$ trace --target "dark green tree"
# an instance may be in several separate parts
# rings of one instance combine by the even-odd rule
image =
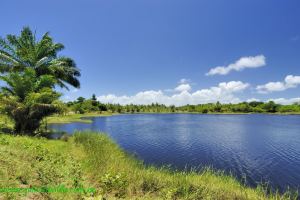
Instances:
[[[94,94],[93,94],[91,99],[94,101],[97,101],[96,95]]]
[[[222,108],[222,105],[218,100],[214,106],[214,111],[216,112],[220,112]]]
[[[264,105],[264,109],[268,112],[275,113],[277,111],[278,107],[277,103],[276,105],[274,101],[270,101]]]
[[[85,98],[83,97],[78,97],[77,100],[78,103],[83,103],[85,100]]]
[[[34,135],[36,130],[39,128],[41,120],[45,117],[59,111],[59,104],[58,99],[60,94],[54,91],[53,89],[56,83],[56,79],[53,76],[49,75],[36,76],[35,70],[29,68],[22,72],[12,72],[5,76],[0,76],[1,80],[5,81],[7,85],[1,88],[1,93],[0,100],[2,107],[2,111],[4,111],[7,115],[13,119],[15,123],[14,130],[17,133],[32,135]]]
[[[95,94],[93,94],[91,99],[92,103],[92,106],[97,107],[99,106],[99,102],[98,102]]]

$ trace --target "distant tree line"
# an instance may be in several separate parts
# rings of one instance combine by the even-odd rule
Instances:
[[[66,114],[70,112],[78,113],[82,114],[92,112],[101,112],[124,113],[204,113],[202,114],[209,113],[283,113],[300,112],[300,104],[296,103],[292,105],[283,105],[277,104],[273,101],[265,102],[260,102],[256,101],[250,102],[245,102],[234,104],[221,104],[220,102],[194,105],[176,106],[172,105],[168,106],[162,104],[154,103],[147,105],[137,105],[131,104],[127,105],[113,104],[107,103],[105,104],[98,101],[95,95],[92,95],[92,97],[87,99],[80,97],[76,100],[67,102],[61,110],[61,114]]]

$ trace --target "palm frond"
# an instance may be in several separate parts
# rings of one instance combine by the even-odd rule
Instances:
[[[9,45],[8,41],[7,41],[4,39],[0,37],[0,47],[2,50],[7,52],[10,53],[10,54],[15,56],[15,49],[10,45]]]
[[[20,65],[20,62],[13,56],[2,50],[0,50],[0,60],[6,62],[11,63],[15,65]]]
[[[17,36],[13,35],[7,35],[6,37],[8,42],[11,47],[14,47],[14,49],[20,48],[21,46],[19,43]]]
[[[13,65],[8,64],[0,62],[0,73],[5,73],[10,71],[13,67]]]
[[[3,94],[8,93],[12,95],[15,95],[14,91],[10,88],[8,87],[3,86],[2,88],[1,86],[1,90],[5,93]]]
[[[49,62],[50,58],[49,60],[49,57],[45,56],[47,57],[44,57],[37,61],[36,65],[35,63],[35,68],[36,68],[40,67],[48,62]]]
[[[34,48],[35,44],[35,36],[29,27],[24,27],[22,31],[21,30],[21,35],[19,39],[19,42],[25,47]]]

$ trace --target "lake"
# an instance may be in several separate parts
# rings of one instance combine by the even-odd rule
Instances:
[[[134,114],[132,115],[119,115],[108,117],[100,117],[90,118],[94,121],[90,124],[79,123],[63,124],[54,124],[50,126],[53,129],[65,131],[71,133],[75,130],[83,130],[88,129],[105,132],[111,136],[122,148],[129,152],[133,153],[147,164],[151,164],[159,166],[164,165],[169,165],[175,169],[195,168],[200,169],[204,166],[211,166],[215,169],[224,170],[228,173],[232,173],[236,177],[249,185],[254,186],[258,183],[262,182],[268,182],[270,186],[277,188],[281,191],[285,190],[288,186],[295,189],[299,188],[300,184],[300,115],[261,115],[257,114],[245,115],[215,115],[181,114]]]

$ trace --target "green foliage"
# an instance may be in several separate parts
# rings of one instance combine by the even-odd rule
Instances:
[[[0,132],[9,133],[11,133],[13,129],[14,123],[12,119],[6,115],[4,114],[0,114]],[[3,110],[3,105],[0,106],[0,111]]]
[[[77,122],[86,123],[90,123],[93,121],[89,118],[93,117],[110,116],[112,115],[112,113],[106,112],[102,112],[100,113],[93,113],[77,114],[73,114],[63,115],[57,114],[47,117],[45,121],[47,121],[47,123],[68,123]]]
[[[29,134],[34,134],[34,131],[39,128],[40,122],[44,117],[52,114],[56,112],[57,108],[54,102],[58,100],[60,94],[52,90],[55,84],[55,80],[52,76],[48,75],[36,76],[36,72],[32,69],[28,68],[23,72],[14,72],[10,73],[5,76],[1,76],[0,78],[6,82],[8,86],[2,87],[2,92],[0,97],[0,101],[2,105],[2,112],[6,113],[10,117],[15,121],[14,129],[16,133]]]
[[[43,118],[57,112],[64,113],[68,108],[58,101],[60,94],[53,89],[57,85],[67,88],[67,84],[77,87],[81,86],[77,78],[80,74],[73,60],[66,57],[58,57],[57,53],[65,47],[59,43],[54,43],[48,32],[43,35],[40,41],[36,40],[35,34],[26,26],[21,32],[21,36],[9,35],[4,39],[0,37],[0,72],[3,74],[0,79],[6,83],[1,88],[0,100],[1,106],[1,112],[7,115],[14,120],[14,129],[15,133],[27,134],[34,135],[39,127]]]
[[[114,196],[119,197],[125,197],[126,191],[128,184],[126,177],[120,173],[115,174],[115,175],[108,173],[106,173],[101,179],[101,186],[102,188],[104,193],[110,193],[115,192]]]
[[[277,109],[277,111],[283,113],[296,112],[300,112],[300,106],[296,104],[292,105],[279,106]]]
[[[4,73],[11,72],[22,72],[29,67],[35,71],[37,76],[50,75],[56,79],[57,84],[63,87],[67,88],[66,83],[79,88],[80,84],[77,78],[81,75],[75,63],[71,58],[65,57],[58,57],[58,52],[64,49],[63,44],[59,43],[54,43],[48,32],[42,36],[41,40],[37,41],[35,34],[31,31],[29,27],[25,27],[21,32],[20,36],[12,35],[7,35],[6,38],[0,38],[0,72]]]
[[[46,190],[55,187],[78,188],[82,187],[87,188],[90,186],[84,181],[82,168],[78,156],[80,155],[74,147],[68,143],[61,141],[54,141],[43,139],[31,138],[23,136],[12,136],[0,134],[0,155],[1,159],[0,176],[0,188],[44,188],[44,192],[30,193],[26,192],[4,193],[0,193],[0,199],[78,199],[84,196],[89,196],[89,194],[81,193],[52,193]]]
[[[211,113],[295,113],[300,112],[300,105],[296,104],[292,105],[283,105],[277,104],[271,101],[266,103],[262,102],[245,102],[234,104],[221,104],[220,102],[194,105],[177,106],[173,106],[175,105],[168,106],[161,104],[139,105],[135,105],[105,104],[97,101],[97,100],[94,94],[91,99],[87,99],[80,97],[75,101],[71,101],[67,103],[69,109],[76,113],[84,114],[84,113],[108,111],[114,113],[204,113],[202,114]]]

